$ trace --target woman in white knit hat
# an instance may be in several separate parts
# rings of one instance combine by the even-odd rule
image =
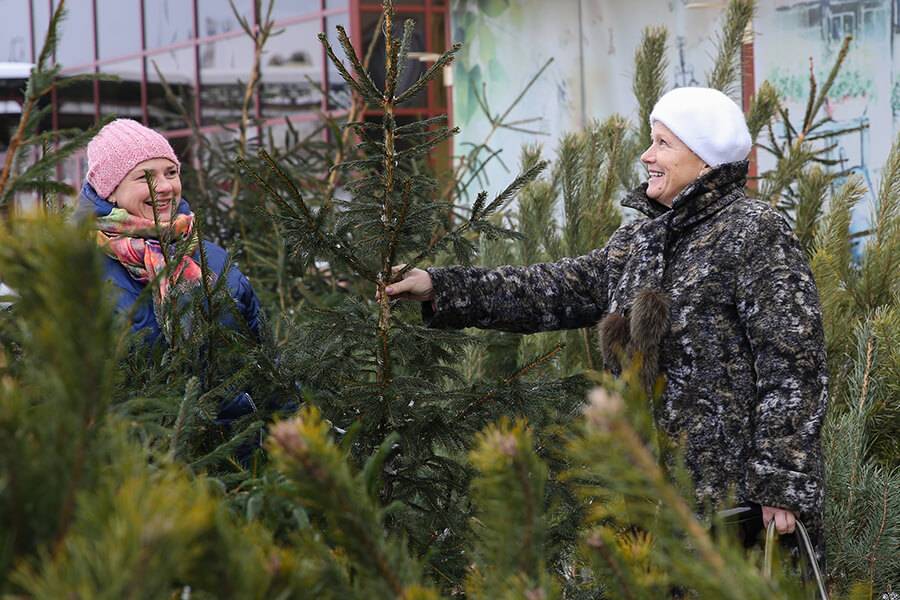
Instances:
[[[652,144],[641,156],[649,178],[622,201],[647,217],[622,226],[605,246],[584,256],[528,266],[488,269],[469,267],[412,269],[385,290],[391,297],[423,301],[423,317],[432,327],[480,327],[527,333],[598,325],[606,368],[619,374],[623,362],[640,356],[642,381],[648,390],[663,390],[655,415],[658,428],[673,441],[683,440],[684,457],[693,476],[699,508],[721,505],[732,491],[739,503],[761,508],[762,519],[784,533],[792,532],[799,515],[812,532],[821,559],[823,483],[820,432],[827,400],[827,371],[818,293],[804,253],[784,218],[766,204],[746,198],[745,187],[751,139],[741,109],[723,93],[709,88],[678,88],[661,97],[651,114]]]

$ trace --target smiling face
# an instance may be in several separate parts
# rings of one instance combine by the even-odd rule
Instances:
[[[168,220],[170,214],[181,198],[181,182],[178,166],[168,159],[162,158],[155,158],[140,163],[126,175],[109,197],[109,201],[124,209],[130,214],[147,219],[153,220],[153,208],[147,183],[144,176],[144,171],[151,171],[155,182],[157,201],[157,212],[161,220]]]
[[[654,121],[651,131],[651,146],[639,157],[649,171],[649,180],[646,192],[647,196],[666,206],[671,207],[673,201],[680,191],[710,168],[673,133],[662,122]]]

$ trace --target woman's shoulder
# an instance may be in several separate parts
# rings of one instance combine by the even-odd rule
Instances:
[[[735,247],[741,260],[760,252],[774,252],[781,256],[802,256],[803,252],[800,243],[785,216],[774,207],[760,200],[746,198],[742,201],[733,203],[724,217],[733,239],[737,241]]]
[[[640,235],[643,229],[651,226],[653,220],[648,218],[639,218],[620,225],[610,237],[607,245],[614,246],[625,246],[629,245],[636,235]]]
[[[218,275],[220,275],[229,261],[229,254],[227,250],[214,242],[207,240],[203,240],[203,248],[208,266]]]
[[[793,232],[791,227],[784,215],[768,203],[753,198],[745,197],[739,201],[734,202],[726,209],[724,217],[729,226],[742,231],[745,237],[764,236],[770,236],[774,234],[781,234],[793,237]]]
[[[120,262],[108,256],[102,256],[104,267],[105,279],[121,290],[121,292],[132,297],[137,297],[146,285],[136,280]]]
[[[249,286],[249,282],[237,265],[231,258],[228,251],[214,242],[203,240],[203,246],[208,266],[217,276],[221,276],[227,267],[228,271],[227,276],[230,288],[241,288],[245,286]]]
[[[784,222],[784,218],[781,213],[767,202],[748,196],[744,191],[739,198],[727,206],[723,212],[730,219],[743,219],[754,221],[774,222],[779,220]]]

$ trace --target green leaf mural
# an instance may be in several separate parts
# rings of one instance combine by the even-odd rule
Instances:
[[[507,72],[497,54],[498,46],[496,41],[497,21],[501,19],[504,26],[518,22],[522,10],[521,6],[515,6],[508,0],[455,0],[452,6],[452,17],[455,28],[454,40],[464,44],[454,69],[455,100],[455,116],[459,125],[466,125],[480,111],[477,96],[485,82],[484,74],[481,65],[487,65],[487,79],[494,85],[501,85],[509,81]]]

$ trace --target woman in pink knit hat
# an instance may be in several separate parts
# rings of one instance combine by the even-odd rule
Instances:
[[[199,239],[194,227],[194,215],[181,195],[180,162],[168,141],[159,133],[130,119],[117,119],[101,129],[87,147],[89,169],[81,193],[79,213],[93,214],[98,244],[105,254],[107,278],[118,290],[117,310],[131,317],[133,329],[144,334],[150,344],[160,341],[171,342],[181,321],[175,317],[183,305],[179,300],[198,290],[202,281],[199,252],[202,242],[210,280],[226,276],[227,287],[241,315],[254,335],[259,335],[260,305],[249,280],[233,266],[224,274],[228,259],[227,252],[216,244]],[[174,245],[167,242],[187,242],[188,250],[168,276],[160,276],[168,262],[174,258]],[[224,311],[223,324],[233,328],[240,328],[231,311]],[[152,175],[156,190],[154,203],[145,176],[146,171]],[[150,282],[155,282],[149,298],[141,293]],[[170,256],[164,256],[165,248],[170,248]]]

